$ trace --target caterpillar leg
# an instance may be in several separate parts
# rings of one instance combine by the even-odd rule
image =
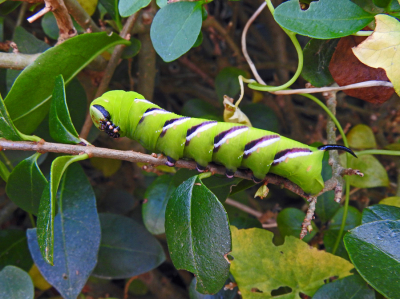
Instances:
[[[262,179],[256,178],[253,174],[252,177],[253,182],[257,184],[262,182],[264,180]]]
[[[196,163],[196,170],[201,173],[207,170],[207,166],[203,166],[198,163]]]
[[[170,167],[173,167],[175,164],[176,160],[169,156],[167,156],[167,162],[165,164]]]
[[[236,171],[237,170],[232,170],[227,168],[225,173],[226,177],[231,178],[233,178]]]

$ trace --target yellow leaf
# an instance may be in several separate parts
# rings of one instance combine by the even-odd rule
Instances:
[[[95,11],[97,6],[98,0],[77,0],[78,2],[87,13],[91,16],[92,16]]]
[[[47,282],[38,269],[36,265],[37,264],[33,264],[32,268],[30,269],[29,274],[33,282],[35,287],[43,291],[50,289],[53,286]]]
[[[109,177],[118,171],[121,166],[121,160],[111,159],[100,158],[94,157],[96,158],[91,158],[90,161],[93,167],[97,169],[102,171],[102,172],[105,177]]]
[[[378,203],[380,204],[384,204],[386,205],[400,207],[400,197],[396,196],[392,197],[388,197],[383,199]]]
[[[363,63],[374,68],[383,68],[386,72],[387,76],[392,83],[397,94],[400,94],[400,23],[396,18],[386,15],[380,14],[375,16],[376,23],[376,27],[372,35],[368,37],[365,41],[361,43],[356,47],[352,49],[355,56]]]

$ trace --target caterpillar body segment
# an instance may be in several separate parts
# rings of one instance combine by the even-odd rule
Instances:
[[[256,182],[264,179],[265,175],[269,172],[285,177],[296,184],[308,194],[317,194],[324,186],[321,174],[324,150],[338,149],[337,146],[323,146],[321,150],[281,136],[276,133],[232,123],[223,123],[204,119],[192,118],[178,115],[165,110],[158,106],[144,99],[142,95],[134,92],[116,91],[110,91],[93,101],[90,107],[91,116],[96,127],[107,132],[111,136],[116,138],[125,136],[138,141],[148,150],[165,154],[168,159],[167,166],[173,166],[176,160],[183,158],[195,160],[199,171],[204,171],[211,161],[226,166],[226,176],[232,177],[238,168],[250,169]],[[351,150],[340,147],[343,149],[353,154]]]

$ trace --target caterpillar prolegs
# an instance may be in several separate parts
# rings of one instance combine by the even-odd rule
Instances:
[[[139,93],[120,91],[110,91],[93,101],[90,107],[91,116],[96,127],[106,132],[112,137],[116,138],[125,136],[138,141],[147,149],[154,152],[160,152],[167,156],[167,166],[173,166],[176,160],[183,158],[195,160],[197,164],[197,170],[201,172],[206,170],[208,163],[213,162],[226,166],[226,177],[232,177],[238,168],[250,169],[253,173],[253,181],[260,182],[269,171],[286,178],[296,184],[308,194],[316,194],[322,190],[324,185],[321,173],[324,150],[339,149],[344,150],[355,156],[351,150],[343,146],[333,145],[326,145],[318,148],[312,147],[268,131],[232,123],[227,123],[182,116],[169,112],[146,100]]]

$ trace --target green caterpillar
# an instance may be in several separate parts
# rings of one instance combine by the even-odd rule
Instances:
[[[213,162],[224,165],[226,169],[226,176],[231,178],[238,168],[250,169],[253,173],[253,180],[260,183],[268,172],[270,172],[286,178],[299,186],[306,194],[317,194],[323,189],[324,183],[321,175],[323,154],[325,150],[338,149],[344,150],[356,156],[351,150],[343,146],[333,145],[327,145],[315,148],[284,137],[272,132],[232,123],[227,123],[181,116],[167,111],[148,101],[141,95],[135,92],[115,91],[110,91],[93,101],[90,107],[91,116],[95,126],[104,131],[114,138],[125,136],[138,141],[147,149],[154,152],[161,152],[167,156],[167,166],[174,166],[175,161],[181,158],[196,160],[198,172],[206,171],[208,163]]]

